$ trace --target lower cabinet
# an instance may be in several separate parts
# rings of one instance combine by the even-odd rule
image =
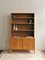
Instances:
[[[35,39],[33,38],[12,38],[11,40],[10,49],[19,50],[35,50]]]

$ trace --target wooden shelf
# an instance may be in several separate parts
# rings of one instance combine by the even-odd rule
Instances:
[[[24,31],[20,30],[16,30],[18,31],[14,30],[11,32],[22,32],[20,31],[24,32],[28,32],[33,31],[35,30],[22,30]]]
[[[12,13],[11,15],[12,19],[11,23],[12,27],[12,32],[18,32],[16,33],[21,32],[25,33],[23,32],[30,32],[30,35],[31,33],[33,37],[34,33],[33,35],[34,29],[34,14],[33,13],[29,14],[31,13],[22,13],[18,14],[20,13],[17,14],[13,13],[15,14]],[[18,28],[16,29],[18,30],[13,30],[13,28],[15,24],[15,29]],[[16,27],[16,26],[17,26],[18,27]],[[28,34],[29,34],[29,33],[28,33]]]
[[[25,38],[29,38],[33,39],[35,38],[31,36],[21,37],[17,36],[13,36],[13,38],[22,38],[20,39]]]
[[[19,23],[21,24],[12,23],[10,24],[21,25],[33,25],[35,23],[31,23],[29,24],[27,23],[23,24]]]
[[[16,20],[25,19],[23,20],[28,19],[34,19],[34,17],[16,17],[11,19],[18,19]]]

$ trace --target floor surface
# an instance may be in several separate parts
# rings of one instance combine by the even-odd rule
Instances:
[[[12,52],[12,53],[5,51],[4,50],[0,56],[0,60],[45,60],[45,54],[43,52],[39,51],[37,51],[34,53],[30,52],[32,53],[26,52]]]

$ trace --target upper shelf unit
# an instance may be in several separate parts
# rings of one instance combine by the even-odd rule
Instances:
[[[18,36],[28,36],[29,35],[34,36],[34,13],[11,13],[11,18],[12,18],[11,22],[12,30],[11,28],[12,34],[13,35]],[[22,34],[23,34],[24,35],[22,35]]]

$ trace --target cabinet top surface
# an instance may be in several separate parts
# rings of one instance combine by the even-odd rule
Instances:
[[[33,13],[11,13],[12,15],[15,14],[35,14]]]
[[[30,39],[34,39],[34,37],[17,37],[13,36],[12,38],[17,38],[28,39],[26,38]]]

